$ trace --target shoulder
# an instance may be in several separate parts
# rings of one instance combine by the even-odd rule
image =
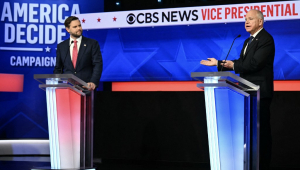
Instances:
[[[99,44],[97,40],[89,38],[82,36],[82,43],[90,44],[89,45],[90,47],[95,48],[99,48]]]
[[[265,44],[265,43],[270,44],[274,44],[274,40],[272,35],[264,29],[260,31],[256,38],[255,36],[256,41],[257,40],[259,40],[260,43]]]
[[[263,28],[259,34],[258,33],[258,37],[267,38],[268,39],[272,39],[273,41],[273,36]]]
[[[94,43],[99,42],[97,40],[89,38],[82,36],[82,41]]]
[[[61,46],[68,45],[70,40],[70,38],[68,38],[68,39],[61,42],[57,45],[58,47]]]

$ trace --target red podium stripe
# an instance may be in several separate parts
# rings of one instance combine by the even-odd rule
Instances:
[[[23,92],[24,76],[25,75],[17,74],[6,74],[0,73],[0,92]]]
[[[181,82],[175,81],[170,81],[166,82],[113,82],[112,85],[112,91],[202,91],[201,89],[197,88],[197,83],[201,83],[200,82],[194,81],[179,81]],[[274,81],[274,91],[300,91],[300,81]]]

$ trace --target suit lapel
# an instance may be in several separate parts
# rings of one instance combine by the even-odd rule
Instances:
[[[263,33],[264,29],[262,29],[256,36],[248,46],[245,53],[244,57],[245,59],[247,55],[250,50],[255,46],[256,46],[256,45],[258,42],[260,37]],[[249,39],[248,37],[247,41],[247,43]]]
[[[244,56],[244,51],[247,45],[247,43],[249,39],[249,38],[245,40],[243,47],[241,52],[240,57],[244,59],[246,54],[246,52]]]
[[[69,42],[70,44],[70,38],[64,41],[65,42],[64,46],[65,47],[63,48],[67,50],[65,54],[64,60],[62,61],[64,61],[66,65],[72,65],[73,66],[72,62],[71,57],[70,51],[70,47]],[[71,67],[73,68],[75,67]]]
[[[82,36],[82,39],[81,44],[79,50],[78,56],[76,64],[76,68],[77,68],[79,64],[81,59],[85,56],[82,55],[85,53],[87,42],[86,38]]]
[[[246,56],[246,55],[255,45],[258,41],[257,35],[252,41],[250,44],[251,45],[248,45],[245,56]]]

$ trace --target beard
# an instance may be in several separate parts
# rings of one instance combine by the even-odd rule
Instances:
[[[80,34],[72,33],[71,32],[71,36],[78,38],[82,35],[82,31],[80,31]]]

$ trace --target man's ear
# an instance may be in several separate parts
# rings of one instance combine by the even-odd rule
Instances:
[[[66,27],[67,32],[69,33],[69,29],[70,28]]]
[[[263,24],[263,20],[261,18],[259,21],[259,26],[262,26]]]

